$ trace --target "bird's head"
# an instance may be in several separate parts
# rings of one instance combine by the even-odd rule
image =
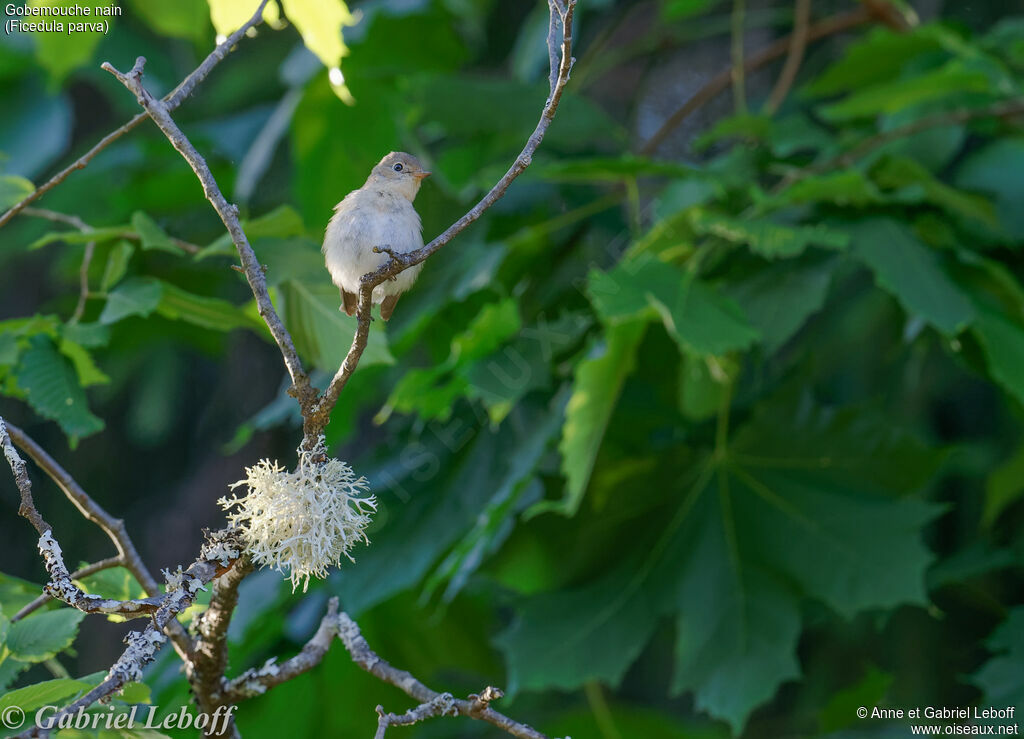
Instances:
[[[367,184],[374,184],[379,187],[390,189],[404,196],[410,201],[414,200],[423,179],[432,173],[425,170],[417,158],[410,154],[402,152],[390,152],[373,169]]]

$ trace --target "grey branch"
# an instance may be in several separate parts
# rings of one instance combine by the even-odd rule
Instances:
[[[374,739],[383,739],[387,728],[392,725],[397,725],[401,726],[410,725],[438,716],[457,716],[458,714],[454,707],[455,698],[449,693],[442,693],[433,699],[409,710],[403,714],[386,713],[380,704],[376,708],[378,715],[378,726]]]
[[[275,658],[271,658],[261,667],[248,670],[229,682],[224,691],[224,702],[233,704],[264,693],[274,687],[314,668],[322,661],[339,630],[338,613],[338,598],[330,598],[327,611],[313,637],[306,643],[298,654],[279,664]]]
[[[23,498],[20,513],[30,521],[41,536],[51,527],[44,521],[35,506],[31,493],[31,486],[24,463],[12,445],[11,441],[23,450],[51,479],[75,506],[85,518],[99,526],[113,543],[124,565],[140,583],[148,595],[155,596],[160,593],[160,586],[144,563],[127,531],[123,520],[112,516],[93,500],[69,473],[32,439],[20,429],[1,420],[0,440],[3,444],[5,454],[15,474],[16,482]],[[185,657],[191,650],[191,640],[177,621],[169,623],[169,633],[178,653]],[[13,462],[8,450],[13,453],[17,463]]]
[[[206,162],[172,119],[167,104],[153,97],[142,84],[142,74],[145,63],[145,57],[139,57],[130,72],[122,73],[106,62],[101,67],[112,74],[127,88],[136,95],[137,100],[193,170],[202,185],[206,198],[210,201],[227,229],[238,252],[243,270],[257,302],[259,313],[267,325],[280,350],[293,384],[292,390],[299,402],[304,414],[310,406],[315,393],[303,369],[292,339],[272,304],[267,288],[265,277],[255,254],[240,224],[237,207],[227,202]]]
[[[261,0],[259,7],[253,16],[222,43],[216,46],[200,65],[163,99],[169,110],[177,108],[208,75],[212,70],[233,48],[249,30],[261,21],[264,7],[269,0]],[[10,208],[0,218],[0,228],[7,224],[12,218],[41,196],[61,183],[74,171],[82,169],[98,154],[119,138],[133,129],[146,119],[147,115],[141,112],[117,129],[108,134],[78,159]]]
[[[397,669],[378,656],[369,646],[356,623],[345,612],[338,615],[339,637],[344,644],[352,659],[359,667],[380,679],[398,688],[422,704],[429,704],[440,699],[442,695],[429,688],[407,671]],[[451,715],[464,716],[487,722],[520,739],[546,739],[545,735],[529,726],[518,722],[490,708],[489,702],[502,696],[500,690],[488,687],[479,695],[474,695],[467,699],[451,699]]]
[[[548,0],[550,17],[548,41],[550,70],[550,94],[543,107],[538,123],[522,150],[506,173],[474,207],[428,244],[399,258],[395,255],[380,269],[362,278],[359,297],[357,329],[348,353],[323,395],[316,403],[310,416],[306,417],[306,439],[315,439],[325,426],[341,392],[353,373],[366,346],[371,319],[371,299],[373,288],[408,268],[424,261],[439,250],[478,218],[504,195],[511,183],[532,163],[532,159],[555,115],[564,90],[569,80],[574,60],[572,56],[572,27],[577,0]],[[555,39],[557,25],[561,27],[561,45]],[[560,46],[560,54],[556,52],[556,46]]]
[[[118,555],[95,562],[85,566],[73,572],[69,576],[71,580],[79,580],[100,571],[114,567],[123,566],[123,559]],[[21,620],[54,599],[51,595],[44,593],[20,609],[11,619],[11,623]]]

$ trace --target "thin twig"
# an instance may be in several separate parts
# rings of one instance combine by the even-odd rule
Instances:
[[[305,440],[315,439],[326,425],[340,393],[354,372],[367,342],[371,318],[371,297],[373,288],[406,269],[422,262],[435,253],[476,220],[502,196],[511,184],[530,164],[557,110],[560,99],[569,80],[574,60],[572,56],[572,27],[576,0],[548,0],[550,14],[557,16],[562,29],[562,39],[556,74],[550,75],[550,94],[543,107],[539,121],[520,154],[506,173],[474,207],[426,246],[404,255],[394,255],[384,266],[362,278],[357,315],[357,329],[348,353],[326,390],[306,419]],[[551,26],[549,24],[549,63],[555,68],[556,59],[550,39]]]
[[[426,703],[436,700],[442,695],[429,688],[407,671],[397,669],[381,658],[369,647],[358,626],[345,612],[338,615],[339,636],[353,660],[359,667],[386,682],[400,689],[415,700]],[[452,706],[455,715],[469,717],[489,723],[520,739],[547,739],[545,735],[529,726],[518,722],[490,708],[489,702],[501,696],[501,691],[494,688],[487,688],[479,695],[474,695],[467,699],[453,699]]]
[[[795,80],[806,50],[811,7],[811,0],[795,0],[794,11],[794,26],[785,63],[765,107],[765,112],[769,115],[773,115],[779,108],[785,99]]]
[[[160,586],[144,563],[127,531],[123,520],[112,516],[90,497],[71,475],[31,438],[16,426],[6,423],[6,433],[53,481],[76,507],[84,517],[99,526],[113,543],[125,566],[142,586],[148,596],[157,596],[160,592]],[[191,651],[191,639],[176,620],[169,623],[169,634],[177,651],[184,657]],[[50,528],[40,517],[44,530],[40,531],[36,521],[29,518],[41,535]]]
[[[169,111],[177,108],[208,75],[212,70],[233,48],[249,30],[260,22],[267,0],[262,0],[254,16],[214,49],[194,71],[189,75],[170,93],[163,99]],[[7,224],[12,218],[30,204],[65,180],[73,171],[82,169],[98,154],[119,138],[133,129],[146,119],[146,114],[140,113],[118,128],[105,136],[101,140],[78,159],[10,208],[0,218],[0,228]]]
[[[454,697],[449,693],[442,693],[433,699],[413,708],[402,714],[386,713],[380,704],[375,708],[378,715],[378,726],[373,739],[384,739],[386,729],[392,725],[408,726],[434,717],[450,715],[455,716],[459,715],[454,711]]]
[[[298,654],[278,664],[276,658],[272,658],[258,668],[249,669],[228,683],[223,692],[223,703],[234,704],[264,693],[268,690],[312,669],[322,661],[339,630],[338,619],[338,598],[329,599],[327,611],[314,635],[302,648]]]
[[[69,575],[72,580],[79,580],[100,571],[123,565],[123,560],[119,554],[96,562],[76,570]],[[53,596],[44,593],[20,609],[11,619],[11,623],[21,620],[53,600]]]
[[[73,226],[81,231],[93,230],[90,226],[76,216],[46,209],[27,207],[21,211],[21,215],[36,217]],[[174,245],[191,254],[196,254],[203,248],[195,244],[173,236],[168,235],[168,240]],[[141,235],[134,231],[127,230],[112,237],[137,241],[141,241]]]
[[[734,110],[737,115],[747,113],[746,95],[744,55],[744,32],[746,9],[745,0],[733,0],[733,7],[730,20],[731,34],[730,54],[731,58],[731,79],[734,103]]]
[[[102,66],[130,90],[178,152],[183,156],[202,184],[205,194],[222,220],[236,247],[247,279],[257,302],[259,314],[263,318],[280,350],[293,384],[292,392],[299,402],[304,415],[311,406],[316,392],[310,385],[291,337],[273,306],[267,289],[266,280],[255,254],[240,224],[237,206],[227,202],[206,162],[172,119],[166,104],[152,96],[142,84],[142,74],[145,63],[145,57],[138,57],[131,71],[123,74],[106,61]]]
[[[639,153],[645,155],[653,154],[667,137],[687,118],[729,87],[733,79],[731,64],[711,78],[689,99],[678,109],[668,117],[662,125],[639,149]],[[810,26],[807,31],[807,43],[813,42],[831,35],[845,31],[872,20],[874,16],[869,8],[858,9],[824,19]],[[744,73],[748,75],[788,52],[791,45],[791,36],[786,36],[744,60]]]

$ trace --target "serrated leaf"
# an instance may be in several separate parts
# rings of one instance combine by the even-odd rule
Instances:
[[[51,340],[47,336],[37,335],[30,340],[29,348],[24,351],[15,372],[18,385],[26,394],[27,400],[34,410],[45,418],[58,422],[69,437],[83,437],[101,430],[105,424],[91,413],[74,369],[65,357],[59,353]]]
[[[147,317],[156,309],[160,302],[163,294],[163,283],[155,278],[132,277],[123,282],[108,294],[107,301],[99,317],[99,323],[106,325],[119,321],[131,316]]]
[[[78,625],[85,616],[83,612],[70,608],[62,608],[55,610],[38,612],[11,625],[6,645],[14,658],[29,662],[40,662],[51,658],[71,645],[78,633]]]
[[[95,348],[106,346],[110,338],[110,330],[108,326],[98,323],[67,323],[60,327],[60,335],[64,338],[88,348]]]
[[[59,351],[71,360],[77,374],[79,383],[83,388],[98,384],[109,384],[110,378],[97,367],[91,355],[85,347],[65,337],[60,340]]]
[[[637,349],[645,332],[645,322],[638,320],[607,326],[603,338],[591,346],[588,357],[578,364],[575,371],[572,394],[568,402],[559,449],[562,456],[561,470],[566,479],[566,489],[562,498],[556,501],[543,501],[531,507],[526,514],[528,518],[544,512],[556,512],[568,516],[574,515],[582,502],[605,431],[619,397],[625,378],[632,372]]]
[[[930,72],[879,83],[869,87],[856,90],[840,102],[825,106],[820,109],[821,115],[830,121],[844,121],[848,119],[895,113],[914,105],[959,93],[983,93],[991,91],[991,83],[988,75],[981,71],[967,67],[958,59]]]
[[[872,177],[883,188],[896,191],[888,196],[903,202],[929,202],[951,213],[973,219],[993,228],[999,227],[994,205],[986,198],[961,191],[947,185],[939,180],[920,164],[907,157],[891,156],[884,159],[872,169]]]
[[[887,419],[859,410],[827,411],[785,396],[760,406],[723,453],[705,455],[695,482],[678,481],[663,531],[630,547],[623,543],[623,565],[574,589],[525,597],[512,626],[497,640],[508,661],[512,684],[536,690],[577,687],[596,678],[616,684],[639,653],[662,616],[674,615],[678,623],[674,689],[694,692],[696,705],[740,732],[753,709],[771,697],[781,683],[800,674],[795,650],[801,630],[801,603],[811,595],[849,617],[864,610],[925,601],[924,576],[931,557],[921,540],[922,530],[940,509],[906,496],[928,482],[943,458],[892,428]]]
[[[794,335],[812,315],[818,312],[824,304],[831,283],[832,263],[828,262],[822,264],[801,264],[783,263],[756,271],[745,279],[730,283],[727,294],[738,303],[753,325],[761,333],[761,341],[767,354],[774,353]]]
[[[1024,607],[1018,606],[1010,610],[1005,620],[992,634],[986,642],[989,649],[996,654],[971,676],[971,682],[983,690],[986,704],[1001,708],[1008,706],[1019,708],[1024,707]]]
[[[944,334],[954,335],[969,325],[975,317],[975,310],[960,288],[944,271],[937,255],[919,240],[906,225],[890,219],[877,218],[856,223],[850,229],[852,240],[850,252],[873,270],[877,283],[892,294],[908,312],[921,317]]]
[[[329,283],[311,283],[290,280],[283,282],[280,288],[284,304],[284,315],[286,324],[292,334],[299,352],[319,368],[332,374],[337,371],[346,355],[356,328],[356,319],[339,311],[340,298],[337,289]],[[391,364],[395,361],[388,348],[385,332],[379,328],[371,331],[359,367],[369,366],[375,364]]]
[[[142,250],[157,250],[179,255],[184,254],[184,250],[173,242],[163,229],[147,214],[141,211],[136,211],[132,216],[131,221],[132,227],[139,236]]]
[[[281,0],[284,13],[301,34],[305,47],[318,57],[323,65],[329,69],[338,68],[343,57],[348,54],[348,49],[342,39],[343,27],[355,25],[356,20],[343,0]]]
[[[648,255],[625,260],[608,272],[592,272],[588,280],[587,293],[598,314],[609,324],[661,316],[667,330],[685,351],[700,355],[721,354],[749,347],[758,337],[758,333],[750,324],[736,303],[690,273]]]
[[[107,292],[117,284],[126,274],[128,264],[135,250],[134,245],[123,240],[114,244],[110,250],[101,281],[101,292]]]
[[[751,218],[738,219],[695,208],[690,217],[693,227],[698,234],[711,234],[731,242],[749,245],[752,251],[768,258],[786,258],[800,255],[810,244],[833,249],[844,249],[849,241],[848,235],[821,225],[811,226],[784,226],[765,219]]]
[[[261,333],[266,327],[262,321],[256,322],[242,308],[224,300],[193,294],[167,282],[162,282],[160,299],[156,307],[156,312],[163,316],[172,320],[181,320],[210,330],[227,332],[239,328],[248,328]]]
[[[773,202],[795,204],[827,202],[842,206],[862,207],[885,201],[884,197],[875,185],[860,170],[850,169],[838,172],[812,176],[800,180],[783,190],[773,198]]]
[[[35,187],[31,181],[23,177],[14,175],[0,175],[0,209],[5,209],[9,208],[27,196],[34,192]]]
[[[0,697],[0,712],[15,705],[28,715],[43,706],[59,705],[68,698],[83,693],[90,688],[89,684],[83,681],[63,678],[44,681],[11,691]]]

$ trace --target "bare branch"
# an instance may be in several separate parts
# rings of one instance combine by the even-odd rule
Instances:
[[[214,49],[195,70],[163,99],[169,110],[177,108],[208,75],[217,64],[224,58],[249,30],[261,21],[264,7],[269,0],[262,0],[254,16]],[[119,138],[136,127],[148,117],[141,112],[117,129],[108,134],[78,159],[13,206],[0,217],[0,228],[7,224],[12,218],[41,196],[61,183],[74,171],[82,169],[98,154]]]
[[[392,725],[411,725],[433,717],[450,715],[454,717],[458,715],[454,707],[454,697],[449,693],[442,693],[429,701],[409,710],[403,714],[385,713],[383,707],[379,705],[375,708],[379,716],[377,729],[374,739],[383,739],[386,729]]]
[[[103,570],[123,565],[123,559],[118,555],[95,562],[71,573],[69,577],[73,580],[78,580]],[[50,594],[43,594],[24,606],[11,619],[12,623],[24,618],[54,599]]]
[[[795,0],[794,11],[794,28],[790,38],[790,42],[786,60],[782,70],[765,107],[766,112],[771,116],[775,113],[785,99],[794,82],[802,61],[806,48],[811,7],[811,0]]]
[[[311,406],[316,392],[310,385],[294,346],[292,339],[272,304],[268,292],[265,278],[255,254],[239,222],[237,206],[228,203],[218,186],[206,162],[172,119],[167,105],[150,94],[141,83],[145,57],[138,57],[131,71],[125,75],[106,62],[101,67],[112,74],[135,95],[139,102],[176,149],[186,160],[202,184],[206,197],[214,207],[232,238],[238,252],[247,279],[257,302],[259,313],[267,325],[280,350],[293,384],[292,392],[299,401],[304,415]]]
[[[160,586],[144,563],[127,531],[123,520],[113,517],[91,498],[77,482],[48,453],[16,426],[6,423],[4,433],[0,436],[7,437],[31,457],[36,464],[46,473],[76,507],[84,517],[99,526],[113,543],[126,567],[139,582],[148,595],[155,596],[160,594]],[[169,628],[171,637],[177,651],[183,656],[191,652],[191,640],[177,621],[171,621]],[[29,491],[28,497],[29,509],[21,514],[27,517],[41,535],[50,529],[35,508]],[[19,480],[18,485],[22,493],[22,507],[26,505],[25,492]],[[44,527],[39,532],[39,523]],[[25,482],[29,480],[25,472]],[[32,518],[33,512],[38,521]]]
[[[306,440],[315,439],[325,426],[341,392],[355,370],[367,342],[371,317],[371,297],[373,288],[406,269],[422,262],[439,250],[471,224],[504,195],[511,183],[532,163],[532,159],[555,115],[575,60],[572,56],[572,26],[576,0],[549,0],[549,8],[552,18],[549,28],[549,47],[551,71],[551,92],[543,107],[539,121],[521,152],[506,173],[475,206],[431,242],[418,250],[401,255],[393,254],[388,262],[375,272],[364,276],[361,281],[357,329],[348,354],[326,390],[308,415],[304,413],[306,420],[304,432]],[[551,34],[556,17],[562,28],[560,58],[555,54]]]
[[[379,657],[369,646],[356,623],[345,612],[338,615],[339,637],[344,644],[352,659],[358,666],[382,680],[400,689],[414,699],[426,704],[439,699],[442,695],[430,689],[407,671],[397,669]],[[479,695],[472,695],[469,700],[453,699],[451,705],[455,715],[468,717],[487,722],[520,739],[546,739],[545,735],[529,726],[515,721],[489,707],[488,703],[502,695],[500,690],[488,687]]]
[[[234,704],[246,699],[259,695],[276,686],[312,669],[322,661],[339,630],[338,613],[338,598],[330,598],[327,612],[323,618],[317,631],[297,655],[279,664],[272,658],[261,667],[248,670],[229,682],[225,688],[223,698],[224,703]]]
[[[639,149],[640,154],[649,155],[654,153],[665,139],[688,117],[728,88],[734,79],[731,65],[715,75],[675,112],[667,118],[660,128]],[[853,28],[869,21],[874,17],[871,10],[866,8],[859,9],[827,18],[814,24],[807,29],[807,43]],[[788,52],[791,45],[791,36],[786,36],[744,60],[744,73],[748,75]]]

